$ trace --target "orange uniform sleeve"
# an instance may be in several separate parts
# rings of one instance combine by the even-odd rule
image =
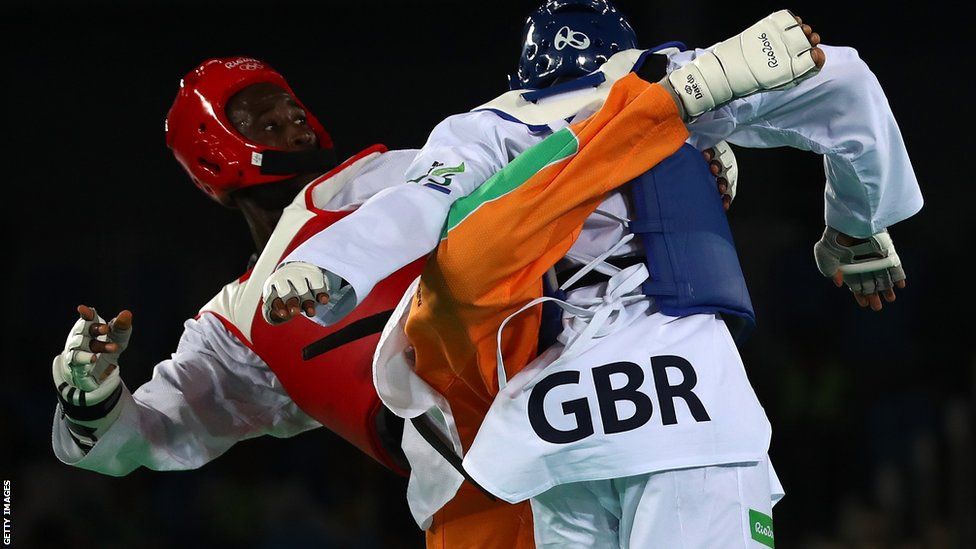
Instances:
[[[474,192],[453,206],[439,245],[426,265],[405,331],[416,349],[417,373],[448,398],[467,446],[497,391],[495,333],[504,318],[542,293],[541,276],[567,252],[580,233],[584,220],[596,209],[607,193],[639,176],[679,149],[689,136],[670,94],[657,84],[648,84],[633,73],[617,82],[600,110],[588,118],[559,131],[518,157]],[[503,341],[503,355],[511,377],[536,356],[541,307],[513,319]]]

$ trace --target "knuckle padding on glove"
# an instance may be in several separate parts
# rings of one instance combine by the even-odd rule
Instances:
[[[723,68],[721,62],[721,56],[716,52],[716,56],[703,56],[701,59],[701,68],[694,67],[698,78],[705,82],[706,86],[701,90],[708,100],[715,104],[721,104],[730,100],[733,96],[733,91],[727,80],[720,78],[708,79],[704,73],[719,74],[723,74]]]
[[[715,158],[721,166],[721,170],[716,177],[725,179],[727,186],[726,194],[734,201],[737,190],[738,168],[734,153],[726,141],[721,141],[712,146],[715,153]]]
[[[889,271],[885,270],[886,271],[878,271],[874,273],[875,286],[879,294],[880,293],[889,290],[893,287],[893,282]]]
[[[287,296],[289,292],[290,281],[286,279],[284,280],[274,282],[272,286],[274,291],[277,295],[277,298],[284,300]]]
[[[787,29],[791,27],[798,26],[795,16],[790,10],[784,9],[771,14],[769,17],[772,23],[782,29]]]
[[[676,70],[668,76],[668,81],[680,99],[688,115],[694,117],[739,97],[744,97],[763,90],[783,89],[795,86],[801,80],[807,78],[815,67],[811,54],[804,53],[812,49],[802,29],[788,12],[780,11],[766,17],[739,34],[716,45],[711,51],[703,53],[690,63]]]
[[[865,241],[849,246],[841,245],[838,241],[839,232],[828,227],[815,247],[815,257],[818,267],[825,276],[831,276],[838,270],[843,273],[843,279],[852,292],[863,295],[870,295],[887,291],[894,287],[895,283],[905,278],[905,274],[891,239],[885,230],[874,235]]]
[[[844,282],[853,293],[862,294],[863,292],[863,287],[862,280],[860,275],[844,275]]]
[[[876,289],[875,279],[872,273],[863,273],[858,275],[861,279],[861,294],[872,294],[877,293],[877,287]]]
[[[792,28],[787,29],[783,36],[787,50],[793,57],[797,57],[813,48],[807,36],[801,26],[797,25]]]
[[[729,90],[728,97],[715,103],[720,104],[731,99],[733,92],[746,94],[759,89],[759,83],[753,71],[747,60],[747,65],[748,70],[723,71],[727,78],[728,86],[722,87]],[[738,40],[729,40],[718,45],[714,50],[715,57],[720,61],[722,67],[729,66],[738,63],[737,58],[741,56],[741,46]]]
[[[757,41],[764,44],[768,41],[768,45],[759,49],[763,52],[768,51],[773,54],[779,54],[779,58],[775,57],[756,55],[747,56],[750,70],[756,75],[765,69],[777,69],[766,72],[770,75],[764,79],[764,85],[775,88],[785,85],[793,78],[792,65],[786,66],[782,57],[791,57],[788,52],[778,33],[763,32],[760,36],[756,37]],[[761,87],[757,85],[753,91],[757,91]],[[760,37],[765,36],[765,41]]]
[[[314,301],[319,293],[328,293],[329,289],[327,280],[323,271],[317,266],[302,262],[293,262],[281,265],[269,278],[265,283],[264,294],[265,304],[263,308],[265,320],[271,324],[278,324],[288,321],[271,316],[273,300],[280,299],[286,303],[294,299],[301,305],[307,301]],[[281,291],[287,283],[288,291]]]
[[[80,333],[72,333],[66,342],[65,347],[66,349],[75,350],[81,349],[83,350],[88,348],[89,342],[89,338],[85,336]]]
[[[286,305],[294,298],[300,293],[294,283],[290,278],[287,282],[289,289],[287,293],[282,298]]]

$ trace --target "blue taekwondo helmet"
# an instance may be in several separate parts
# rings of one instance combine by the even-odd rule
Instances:
[[[523,33],[523,45],[517,73],[509,76],[510,89],[536,89],[548,87],[559,79],[580,77],[596,70],[615,53],[637,47],[636,34],[625,17],[607,0],[549,0],[529,15]]]

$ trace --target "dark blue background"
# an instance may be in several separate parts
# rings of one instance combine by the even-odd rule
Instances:
[[[314,431],[290,440],[255,440],[241,444],[199,472],[161,473],[141,470],[119,480],[64,466],[51,454],[49,433],[55,402],[49,360],[61,348],[78,302],[93,304],[109,315],[124,307],[135,311],[136,338],[122,360],[122,375],[131,388],[149,379],[152,367],[175,349],[183,321],[243,269],[253,246],[241,216],[210,202],[191,185],[164,145],[163,120],[182,75],[205,57],[244,54],[266,59],[288,77],[298,94],[331,131],[343,156],[380,141],[394,148],[419,147],[436,121],[505,92],[505,76],[515,65],[522,19],[535,2],[281,2],[111,4],[107,2],[6,6],[0,22],[4,185],[3,362],[0,384],[0,477],[14,480],[16,547],[167,547],[179,544],[215,547],[420,547],[423,538],[411,521],[404,500],[405,482],[374,465],[327,431]],[[817,273],[811,251],[822,230],[823,170],[818,157],[790,150],[738,150],[741,189],[730,216],[761,325],[742,351],[751,378],[774,426],[771,454],[789,495],[775,510],[780,547],[975,547],[973,404],[976,366],[972,345],[970,271],[962,265],[972,254],[970,108],[961,14],[936,3],[795,2],[787,6],[817,26],[826,43],[855,46],[883,83],[909,147],[928,204],[920,215],[891,229],[909,276],[909,287],[881,315],[862,310]],[[738,31],[784,3],[620,0],[646,46],[672,39],[703,47]]]

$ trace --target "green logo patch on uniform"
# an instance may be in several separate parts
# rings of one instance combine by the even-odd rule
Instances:
[[[749,514],[750,527],[752,539],[771,548],[775,548],[774,541],[774,537],[772,517],[758,511],[750,509]]]
[[[457,175],[465,172],[465,165],[463,162],[457,166],[445,166],[444,163],[434,161],[427,173],[415,179],[407,181],[411,183],[419,183],[423,180],[426,184],[432,184],[440,186],[448,186],[452,183],[452,178]]]
[[[563,128],[525,151],[470,194],[455,201],[451,207],[447,221],[442,231],[441,238],[446,238],[449,232],[461,223],[470,215],[487,203],[494,201],[514,191],[527,182],[548,166],[564,161],[576,154],[580,147],[579,141],[570,128]],[[464,166],[462,162],[461,167],[463,172]]]

